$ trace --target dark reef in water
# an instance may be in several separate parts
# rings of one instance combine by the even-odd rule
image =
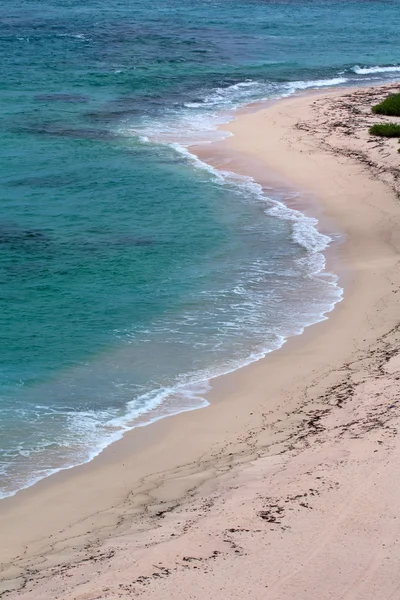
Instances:
[[[8,187],[24,187],[22,186],[40,188],[57,188],[69,186],[78,182],[78,176],[75,172],[70,174],[58,175],[49,175],[24,177],[19,179],[12,180],[4,182]],[[83,176],[80,176],[79,181],[84,181]]]
[[[19,127],[13,129],[14,133],[27,133],[53,137],[65,137],[75,139],[104,140],[117,138],[116,133],[105,129],[87,128],[77,128],[69,127],[63,124],[51,123],[42,123],[40,124],[35,124]]]
[[[48,243],[50,240],[48,236],[40,230],[21,228],[14,226],[0,224],[0,245],[19,245],[29,243]]]
[[[125,235],[120,237],[116,237],[113,239],[107,238],[101,241],[92,238],[85,240],[77,240],[75,247],[80,247],[82,251],[91,253],[104,252],[104,248],[133,247],[142,247],[144,248],[156,246],[156,242],[154,239]]]
[[[83,103],[89,101],[89,97],[84,95],[65,93],[50,93],[48,94],[40,94],[34,96],[34,100],[38,101],[53,102]]]
[[[105,110],[99,111],[91,111],[84,114],[87,119],[93,122],[99,122],[108,123],[117,121],[131,117],[135,115],[140,114],[140,111],[132,108],[132,109],[111,110],[109,111]]]
[[[57,251],[70,247],[72,242],[75,249],[85,252],[103,253],[106,247],[151,247],[157,245],[154,239],[132,235],[127,235],[117,236],[113,239],[100,237],[90,237],[87,239],[83,236],[78,237],[73,241],[60,238],[56,240],[40,230],[32,228],[26,228],[16,225],[0,223],[0,247],[7,246],[14,249],[21,249],[28,248],[30,253],[36,248],[42,252],[44,247],[51,245],[53,252],[57,247]]]

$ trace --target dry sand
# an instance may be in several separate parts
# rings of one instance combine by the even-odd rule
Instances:
[[[328,599],[387,600],[400,598],[400,443],[397,433],[400,422],[400,272],[398,266],[400,244],[397,140],[378,140],[367,135],[368,124],[384,119],[370,115],[370,105],[393,88],[386,87],[312,94],[242,111],[227,128],[235,134],[226,141],[195,149],[205,161],[252,176],[265,185],[293,186],[302,191],[298,203],[314,213],[316,200],[322,210],[322,227],[335,227],[346,234],[346,241],[337,247],[330,261],[340,268],[346,296],[326,321],[310,328],[264,360],[214,381],[209,408],[167,419],[149,427],[133,431],[91,463],[54,476],[0,504],[2,587],[6,598],[89,600],[145,597],[153,600],[180,599],[324,600]]]

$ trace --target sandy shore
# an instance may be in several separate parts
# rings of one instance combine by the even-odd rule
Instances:
[[[368,137],[368,124],[384,119],[370,115],[370,106],[391,89],[387,87],[311,94],[245,110],[225,128],[235,134],[226,141],[195,149],[201,158],[219,167],[254,176],[262,185],[292,186],[302,191],[298,202],[312,213],[318,201],[323,222],[345,233],[347,240],[335,249],[345,288],[345,297],[326,321],[314,326],[263,360],[215,381],[208,408],[161,421],[149,427],[133,431],[91,463],[51,477],[12,498],[0,502],[2,583],[0,589],[7,598],[96,600],[121,598],[186,599],[322,600],[336,598],[378,600],[399,598],[400,486],[398,479],[400,444],[397,433],[400,422],[400,329],[399,291],[400,207],[398,197],[399,157],[396,140],[379,140]]]

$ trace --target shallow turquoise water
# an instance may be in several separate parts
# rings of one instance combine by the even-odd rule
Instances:
[[[255,99],[284,96],[306,87],[368,83],[396,79],[400,71],[398,35],[400,23],[398,2],[297,1],[263,2],[258,1],[154,2],[145,7],[140,2],[60,1],[37,2],[18,0],[11,5],[1,1],[0,74],[0,156],[2,207],[0,222],[1,331],[0,372],[0,459],[2,495],[6,495],[59,468],[84,462],[134,424],[137,417],[151,410],[148,419],[202,405],[206,379],[260,357],[326,313],[341,296],[334,275],[323,274],[323,250],[330,240],[318,234],[312,222],[286,209],[283,190],[262,190],[249,180],[219,175],[201,166],[183,151],[188,142],[210,140],[227,111]]]

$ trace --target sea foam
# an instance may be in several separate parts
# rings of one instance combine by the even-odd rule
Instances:
[[[352,70],[357,74],[362,75],[374,74],[385,73],[395,73],[400,72],[400,66],[396,65],[388,66],[380,66],[362,67],[355,65]]]

